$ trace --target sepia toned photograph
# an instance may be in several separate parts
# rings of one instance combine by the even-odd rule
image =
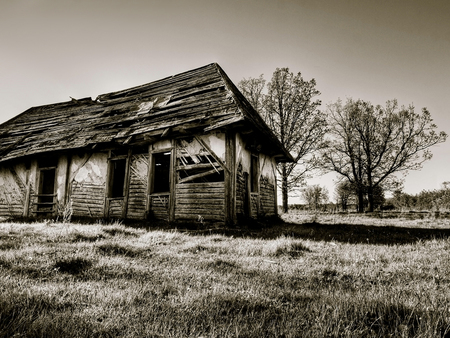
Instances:
[[[77,337],[179,337],[206,338],[393,337],[450,338],[450,144],[447,139],[450,128],[450,1],[287,0],[16,0],[0,2],[0,338]]]

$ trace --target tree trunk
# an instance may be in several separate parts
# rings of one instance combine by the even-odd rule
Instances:
[[[364,195],[363,190],[362,188],[358,188],[358,213],[362,213],[364,210]]]
[[[374,202],[373,189],[370,185],[368,188],[368,210],[369,212],[373,212],[374,210]]]
[[[368,210],[369,212],[373,212],[374,210],[374,196],[373,192],[374,192],[372,181],[372,173],[369,167],[367,174],[367,182],[368,204]],[[371,163],[369,160],[369,165],[371,165]]]
[[[288,178],[286,164],[284,163],[282,163],[282,200],[283,206],[282,204],[283,212],[286,213],[288,212]]]

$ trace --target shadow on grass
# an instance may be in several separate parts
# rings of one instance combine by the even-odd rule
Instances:
[[[231,237],[242,237],[260,239],[275,239],[281,236],[287,236],[300,239],[306,239],[318,241],[337,242],[356,244],[391,245],[403,245],[416,243],[423,240],[442,239],[450,238],[450,229],[436,229],[408,227],[382,226],[362,225],[341,223],[343,224],[335,224],[307,223],[302,224],[288,223],[279,220],[270,222],[254,222],[244,227],[211,229],[206,230],[188,231],[192,234],[219,234]]]
[[[298,238],[322,241],[334,241],[355,244],[362,244],[360,243],[379,245],[399,245],[412,244],[422,240],[441,239],[446,239],[450,237],[450,229],[438,229],[412,228],[389,226],[376,226],[348,224],[330,224],[311,223],[307,224],[286,224],[282,226],[284,235]]]
[[[178,231],[195,235],[212,235],[217,234],[229,237],[240,237],[260,239],[275,239],[281,236],[287,236],[300,239],[308,239],[317,241],[338,242],[354,244],[393,245],[401,245],[412,244],[422,240],[443,239],[450,238],[450,229],[436,229],[413,227],[382,226],[351,224],[344,223],[338,224],[305,223],[301,224],[287,223],[277,217],[273,217],[260,220],[246,218],[238,220],[239,225],[232,227],[222,227],[218,228],[213,225],[183,222],[169,223],[165,221],[137,221],[123,220],[123,225],[127,227],[149,231],[159,230],[164,231]],[[119,234],[130,236],[138,236],[134,233],[121,229],[104,229],[105,233],[113,236]],[[3,250],[14,249],[17,244],[5,241]],[[85,240],[83,237],[78,240]]]

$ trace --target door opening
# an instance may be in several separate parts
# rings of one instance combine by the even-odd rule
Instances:
[[[50,213],[54,213],[55,197],[55,188],[56,168],[46,168],[40,170],[39,184],[38,195],[37,212],[43,214]]]

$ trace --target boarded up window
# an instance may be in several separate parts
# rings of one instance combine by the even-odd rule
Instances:
[[[157,153],[153,154],[153,189],[152,193],[170,192],[170,170],[171,156],[171,152],[164,152],[162,153]]]

